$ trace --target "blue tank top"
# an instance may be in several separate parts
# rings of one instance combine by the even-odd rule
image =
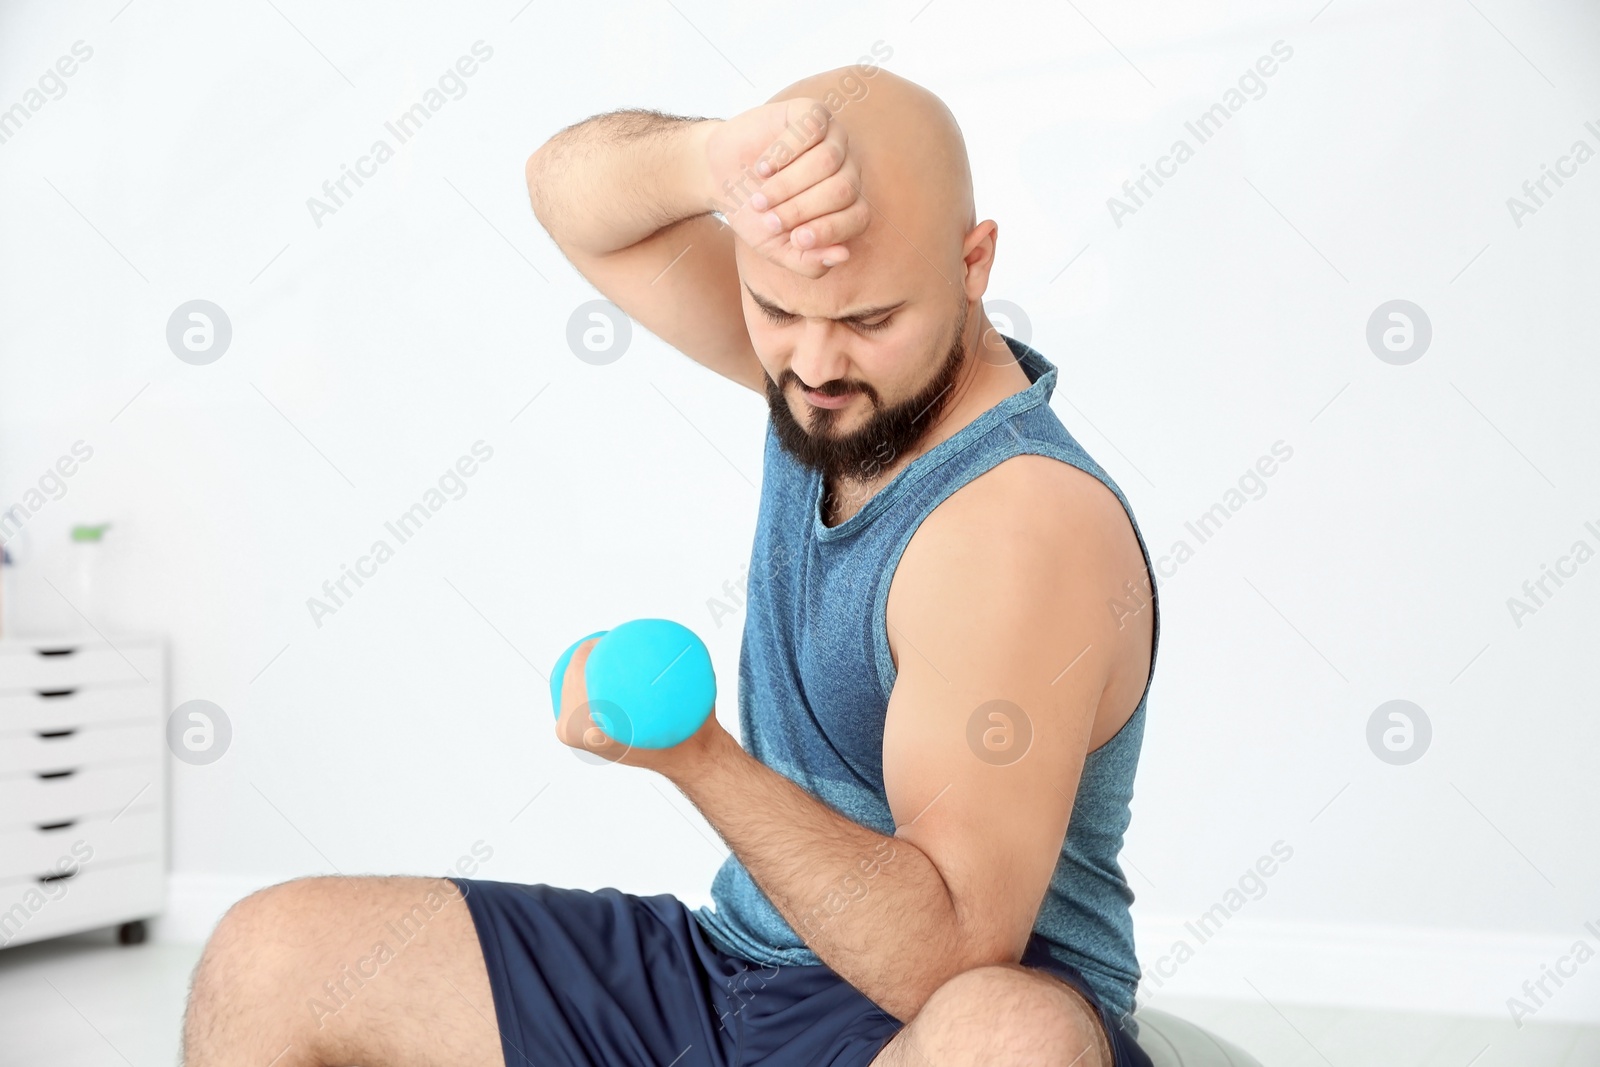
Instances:
[[[1026,453],[1054,457],[1095,476],[1115,494],[1133,522],[1131,508],[1121,490],[1069,434],[1048,403],[1059,371],[1026,343],[1006,338],[1032,386],[1003,400],[902,469],[845,522],[830,528],[822,521],[823,478],[785,453],[768,423],[758,520],[749,571],[738,689],[741,738],[750,754],[864,827],[890,836],[895,830],[882,775],[882,744],[886,714],[895,676],[884,619],[890,584],[902,553],[922,521],[948,496],[1008,458]],[[1132,1010],[1139,974],[1129,908],[1134,896],[1118,863],[1143,733],[1148,684],[1134,713],[1114,737],[1087,754],[1062,850],[1033,930],[1051,954],[1079,969],[1104,1002],[1119,1016]],[[725,952],[762,963],[800,966],[820,963],[733,855],[713,879],[712,904],[695,913],[708,938]],[[1148,573],[1151,559],[1134,522]],[[1151,624],[1159,637],[1159,611]]]

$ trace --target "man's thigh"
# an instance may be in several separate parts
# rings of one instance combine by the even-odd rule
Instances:
[[[325,877],[292,881],[254,894],[231,909],[216,929],[197,969],[185,1031],[185,1062],[196,1067],[217,1063],[254,1062],[284,1067],[307,1063],[360,1063],[369,1067],[407,1063],[502,1065],[502,1039],[475,925],[458,888],[446,879],[398,877]]]

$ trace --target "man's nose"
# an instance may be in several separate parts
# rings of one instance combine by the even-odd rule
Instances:
[[[814,389],[844,377],[848,368],[848,359],[838,343],[837,325],[827,320],[806,322],[795,345],[790,368],[806,387]]]

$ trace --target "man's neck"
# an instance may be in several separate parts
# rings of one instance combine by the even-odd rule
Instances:
[[[938,418],[912,448],[895,458],[870,478],[841,477],[824,480],[824,522],[831,527],[847,521],[874,495],[915,459],[931,450],[1006,398],[1024,390],[1031,384],[1026,373],[1007,344],[983,317],[979,319],[979,344],[970,350],[961,374],[951,388],[952,394]],[[984,337],[991,341],[986,346],[981,342]]]

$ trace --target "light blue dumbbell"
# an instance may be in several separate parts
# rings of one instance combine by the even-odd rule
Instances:
[[[674,621],[659,619],[639,619],[580,638],[559,657],[550,679],[554,714],[560,716],[562,683],[571,658],[577,647],[597,636],[601,638],[586,660],[584,678],[592,719],[611,739],[632,747],[655,749],[671,748],[694,734],[712,711],[716,696],[715,678],[707,648],[694,632]]]

